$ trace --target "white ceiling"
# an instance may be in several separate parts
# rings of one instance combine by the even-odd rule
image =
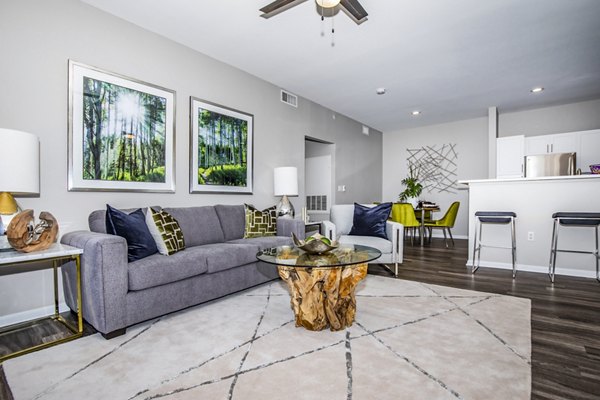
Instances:
[[[325,36],[321,37],[322,25],[313,0],[308,0],[270,19],[261,18],[259,10],[272,0],[82,0],[87,3],[239,68],[299,95],[384,132],[413,127],[484,116],[489,106],[496,106],[503,112],[534,108],[600,97],[600,0],[360,0],[369,15],[367,21],[358,26],[342,12],[335,16],[335,46],[331,46],[331,18],[325,21]],[[538,85],[545,87],[545,92],[535,95],[528,91]],[[388,93],[379,97],[374,90],[384,86]],[[411,110],[422,110],[420,117],[411,116]]]

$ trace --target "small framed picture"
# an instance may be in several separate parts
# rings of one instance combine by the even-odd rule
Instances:
[[[252,194],[253,188],[253,115],[219,105],[203,100],[191,97],[190,102],[190,193],[238,193]]]
[[[68,191],[128,191],[175,192],[175,92],[164,88],[85,65],[69,60],[69,112]]]

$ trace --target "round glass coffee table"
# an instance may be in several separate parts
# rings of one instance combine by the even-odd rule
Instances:
[[[297,327],[302,326],[309,330],[317,331],[322,330],[329,326],[332,331],[341,330],[352,325],[356,310],[355,287],[367,274],[368,262],[375,260],[381,256],[381,252],[373,247],[355,245],[342,245],[336,249],[326,254],[311,255],[293,246],[283,246],[262,250],[257,255],[258,260],[271,264],[277,265],[279,276],[287,283],[291,298],[291,306],[295,315],[295,323]]]

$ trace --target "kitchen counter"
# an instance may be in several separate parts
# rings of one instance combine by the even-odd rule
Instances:
[[[584,175],[524,178],[463,180],[459,181],[469,192],[469,259],[466,265],[472,265],[474,215],[475,211],[512,211],[516,213],[517,271],[547,272],[549,259],[553,221],[552,214],[560,211],[600,212],[600,175]],[[563,253],[558,253],[556,274],[595,278],[595,264],[593,255]],[[572,227],[566,228],[560,227],[559,248],[590,251],[594,249],[594,232],[591,228]],[[510,250],[487,248],[483,248],[481,255],[481,267],[512,268]],[[508,226],[487,224],[483,228],[483,243],[489,245],[510,246],[510,232]],[[560,277],[555,281],[560,282]]]
[[[557,176],[535,177],[510,178],[490,179],[461,180],[457,182],[460,184],[483,183],[506,182],[519,182],[542,181],[558,181],[567,180],[596,179],[600,179],[600,174],[583,174],[581,175]]]

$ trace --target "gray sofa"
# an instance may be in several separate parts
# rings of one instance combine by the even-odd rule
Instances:
[[[127,262],[127,243],[123,237],[106,234],[104,210],[93,211],[89,217],[90,231],[78,231],[65,234],[60,242],[83,249],[82,262],[83,318],[107,338],[123,334],[128,326],[248,288],[277,278],[276,268],[257,261],[256,254],[261,249],[281,245],[292,245],[291,232],[303,238],[305,225],[299,220],[279,218],[277,222],[277,236],[244,239],[245,214],[243,206],[218,205],[212,206],[164,209],[177,219],[184,234],[186,249],[167,257],[158,253],[131,263]],[[76,283],[75,268],[62,268],[63,284],[66,303],[72,310],[76,310]]]

